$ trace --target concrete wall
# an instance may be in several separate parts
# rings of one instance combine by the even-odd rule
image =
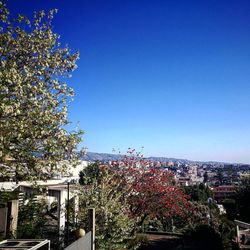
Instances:
[[[10,229],[12,233],[12,235],[16,235],[17,228],[18,218],[18,213],[19,201],[17,200],[12,200],[11,213],[11,222],[10,227],[11,227]]]
[[[64,249],[65,250],[91,250],[91,232],[88,232],[84,237],[80,238]]]

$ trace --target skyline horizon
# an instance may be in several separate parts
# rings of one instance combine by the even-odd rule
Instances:
[[[163,158],[170,159],[181,160],[185,160],[193,162],[200,162],[207,163],[212,162],[216,163],[233,164],[237,164],[250,165],[250,163],[248,162],[242,162],[230,161],[232,162],[217,160],[212,160],[214,159],[207,160],[203,160],[191,159],[183,157],[180,156],[180,157],[177,156],[175,157],[163,155],[144,155],[143,153],[143,158]],[[122,156],[127,154],[122,152],[118,153],[112,152],[98,152],[88,151],[87,149],[86,153],[102,154],[115,155],[120,155]]]
[[[123,150],[132,145],[135,148],[145,147],[145,155],[164,155],[166,151],[170,155],[190,159],[214,159],[221,162],[250,162],[250,97],[250,1],[244,0],[239,2],[231,0],[213,1],[165,1],[161,0],[155,1],[108,0],[78,1],[22,0],[18,2],[11,0],[7,2],[12,14],[23,13],[30,17],[33,11],[42,9],[47,10],[55,8],[60,9],[53,22],[53,30],[61,36],[60,41],[62,45],[68,44],[72,51],[80,51],[80,59],[77,63],[78,67],[71,78],[66,80],[69,85],[74,88],[76,95],[69,106],[69,119],[73,123],[67,128],[72,131],[78,123],[85,132],[81,146],[85,146],[95,152],[108,152],[118,145]]]

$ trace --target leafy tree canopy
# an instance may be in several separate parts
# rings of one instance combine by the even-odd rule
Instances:
[[[96,243],[98,249],[121,249],[122,247],[126,247],[127,243],[126,241],[131,235],[134,225],[134,220],[129,215],[129,207],[126,196],[126,191],[123,178],[119,174],[119,173],[106,166],[95,163],[90,165],[84,170],[82,172],[83,179],[82,184],[79,188],[80,205],[79,220],[85,229],[88,227],[88,208],[95,207],[96,211]]]
[[[202,184],[192,186],[188,186],[184,187],[183,188],[185,192],[185,193],[189,195],[191,200],[194,201],[202,203],[207,203],[208,198],[213,196],[212,192],[209,187],[201,183]]]
[[[250,182],[246,181],[244,183],[239,189],[237,193],[236,200],[236,204],[237,208],[238,218],[236,218],[245,222],[250,223],[250,212],[249,214],[250,208]]]
[[[85,187],[80,187],[79,193],[80,197],[81,216],[80,221],[86,221],[86,208],[91,207],[96,207],[97,242],[101,249],[114,249],[119,248],[126,238],[132,237],[132,233],[138,232],[142,227],[146,218],[154,220],[154,219],[167,220],[175,216],[183,218],[187,217],[193,209],[192,205],[188,200],[188,196],[181,189],[174,185],[173,175],[167,171],[160,169],[150,167],[150,163],[146,161],[138,154],[133,151],[122,160],[113,162],[109,165],[102,165],[98,163],[91,164],[80,173],[80,183]]]
[[[62,172],[63,161],[67,162],[67,165],[76,163],[78,155],[75,149],[81,139],[82,131],[77,131],[69,132],[64,128],[69,122],[67,118],[67,110],[69,102],[74,94],[74,90],[66,84],[65,80],[76,67],[76,61],[79,57],[79,53],[72,53],[68,47],[62,47],[59,42],[59,35],[53,32],[52,25],[52,19],[57,10],[51,10],[47,14],[43,11],[36,13],[30,21],[26,16],[20,15],[15,19],[12,18],[4,2],[0,0],[0,20],[1,24],[0,37],[0,130],[0,178],[7,178],[15,176],[16,181],[26,179],[38,179],[50,177],[54,170],[57,171],[58,165],[61,161],[60,168]]]
[[[81,171],[80,170],[79,177],[80,177],[79,182],[82,185],[88,185],[92,184],[97,181],[101,178],[101,173],[99,165],[99,163],[97,162],[94,163],[89,165]]]

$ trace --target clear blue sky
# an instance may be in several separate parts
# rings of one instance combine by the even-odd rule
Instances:
[[[207,1],[179,0],[141,0],[85,1],[73,0],[69,1],[55,0],[9,0],[9,7],[14,12],[21,12],[29,15],[33,10],[58,8],[59,12],[55,18],[54,30],[61,35],[62,44],[67,44],[74,50],[80,50],[79,67],[68,82],[76,91],[75,101],[70,104],[70,120],[75,124],[80,120],[80,127],[85,130],[84,145],[92,152],[112,152],[112,148],[120,148],[123,152],[129,147],[139,148],[143,145],[145,155],[176,157],[197,160],[212,160],[250,163],[250,0],[211,0]]]

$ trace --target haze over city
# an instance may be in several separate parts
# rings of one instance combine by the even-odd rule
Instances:
[[[250,4],[249,0],[235,1],[115,1],[48,1],[13,1],[7,1],[13,13],[23,13],[32,15],[33,10],[60,8],[54,20],[54,31],[60,34],[62,44],[68,44],[71,49],[80,51],[80,59],[77,63],[79,67],[68,82],[75,90],[76,96],[69,108],[69,118],[72,122],[70,129],[74,129],[79,120],[79,125],[85,132],[83,145],[93,152],[112,152],[112,148],[118,148],[124,153],[128,147],[140,149],[144,145],[144,155],[149,156],[163,156],[205,161],[212,160],[217,161],[250,163],[250,116],[249,112],[250,102]]]

